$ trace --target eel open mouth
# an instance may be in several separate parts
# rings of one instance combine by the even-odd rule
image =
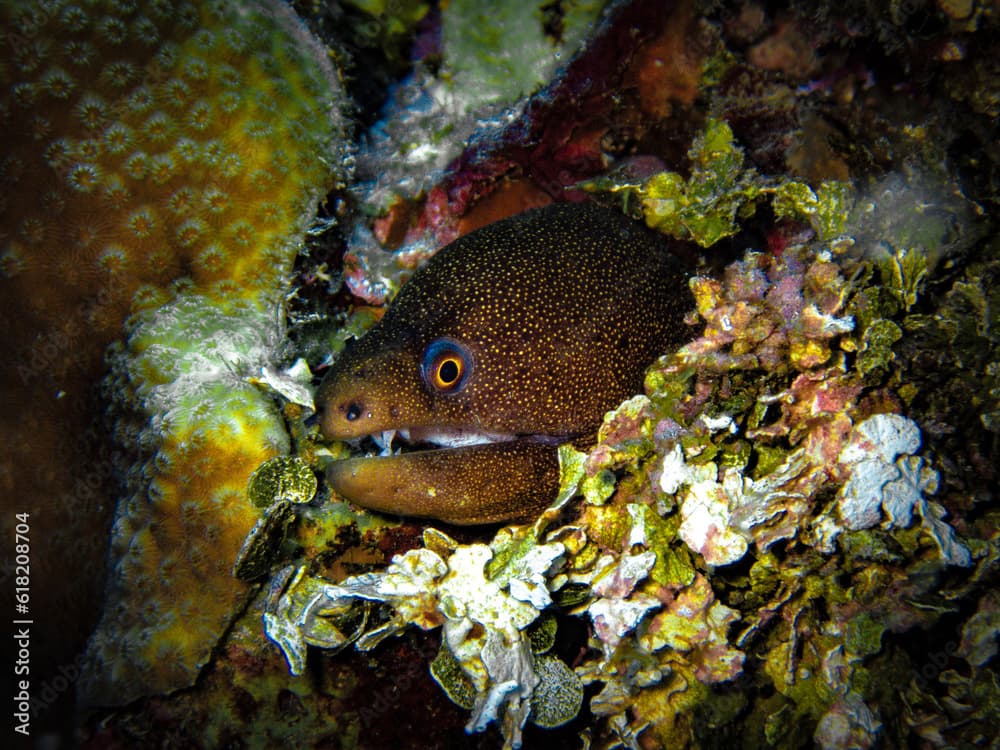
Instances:
[[[438,429],[410,428],[388,430],[347,441],[362,448],[374,446],[378,456],[387,456],[424,450],[453,448],[510,441],[517,438],[512,434],[492,433],[461,429]]]
[[[360,448],[371,448],[370,455],[335,462],[327,468],[328,481],[337,493],[366,508],[392,514],[434,518],[457,525],[483,524],[506,520],[526,520],[536,515],[555,498],[559,482],[558,460],[556,446],[565,439],[551,436],[522,436],[488,433],[460,429],[438,430],[399,429],[386,431],[357,439]]]

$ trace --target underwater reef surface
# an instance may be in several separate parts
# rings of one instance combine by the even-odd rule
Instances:
[[[294,7],[340,70],[282,5],[242,4],[238,22],[222,5],[191,4],[157,21],[166,4],[87,5],[83,15],[31,3],[3,9],[22,34],[4,37],[4,122],[19,134],[4,162],[3,232],[3,311],[15,365],[5,368],[4,494],[38,515],[32,613],[74,629],[60,658],[74,666],[77,728],[65,744],[87,747],[674,747],[821,748],[996,747],[1000,719],[997,464],[1000,433],[996,118],[1000,111],[996,5],[976,2],[657,3],[638,0],[600,8],[581,3],[497,3],[509,23],[486,27],[473,3],[296,3]],[[362,334],[421,261],[457,235],[527,208],[561,200],[600,202],[688,245],[693,298],[687,343],[648,369],[644,389],[607,414],[593,446],[560,448],[560,494],[533,524],[462,529],[363,512],[330,493],[323,470],[355,449],[321,440],[313,418],[312,387],[348,339]],[[244,107],[204,141],[170,103],[185,94],[209,99],[210,114],[239,99]],[[284,222],[230,265],[210,265],[212,244],[247,239],[230,222],[267,222],[276,215]],[[154,53],[121,84],[108,69],[139,56],[147,15],[172,54]],[[210,218],[230,155],[238,159],[239,217]],[[118,220],[147,214],[172,224],[147,242],[128,243]],[[130,120],[134,96],[101,115],[117,87],[148,89],[154,105]],[[356,143],[348,145],[339,80],[356,96]],[[80,466],[107,465],[87,497],[72,499]],[[252,26],[248,41],[255,54],[223,55],[242,22]],[[75,441],[104,409],[115,435]],[[203,212],[172,214],[186,181]],[[78,320],[86,333],[59,348],[60,320]],[[35,722],[59,728],[52,702],[39,701]],[[121,134],[138,161],[110,155]],[[110,285],[91,266],[132,273]],[[221,38],[223,64],[206,52]]]

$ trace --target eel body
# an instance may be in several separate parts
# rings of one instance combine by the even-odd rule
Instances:
[[[381,319],[365,336],[349,345],[327,373],[317,396],[321,427],[326,437],[352,440],[372,435],[391,447],[394,434],[420,450],[334,462],[328,470],[328,479],[337,493],[362,506],[387,513],[432,518],[455,524],[478,524],[531,518],[555,499],[559,477],[556,445],[570,441],[582,446],[593,439],[605,412],[642,390],[644,370],[659,356],[683,342],[683,316],[692,305],[686,277],[662,237],[614,211],[582,204],[559,204],[527,212],[473,231],[440,250],[402,288]]]

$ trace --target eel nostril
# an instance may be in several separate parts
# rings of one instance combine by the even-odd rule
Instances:
[[[355,421],[360,417],[362,409],[361,405],[357,403],[352,403],[348,405],[345,416],[348,421]]]

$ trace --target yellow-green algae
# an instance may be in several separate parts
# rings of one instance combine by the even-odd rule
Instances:
[[[739,232],[739,220],[754,214],[757,199],[769,196],[776,217],[808,221],[821,240],[832,239],[843,232],[851,202],[851,189],[845,182],[826,181],[814,189],[802,182],[787,180],[765,180],[754,168],[745,166],[743,150],[734,142],[732,130],[725,121],[710,118],[704,130],[695,140],[687,154],[692,170],[687,178],[676,172],[660,172],[640,184],[616,184],[606,179],[583,185],[589,189],[623,194],[623,200],[630,202],[637,198],[647,225],[679,239],[692,239],[704,248]]]
[[[280,456],[259,466],[250,477],[247,490],[248,499],[258,508],[265,508],[280,500],[286,500],[293,503],[307,503],[315,496],[317,488],[317,479],[307,463],[296,456]]]

